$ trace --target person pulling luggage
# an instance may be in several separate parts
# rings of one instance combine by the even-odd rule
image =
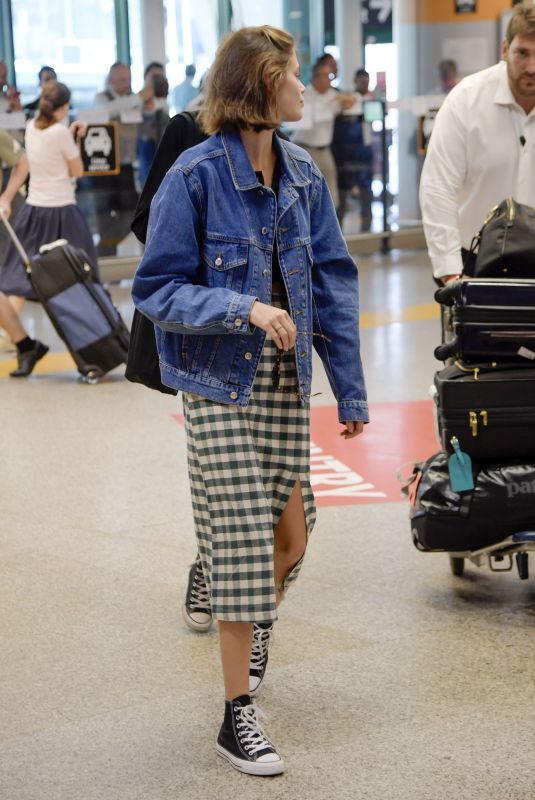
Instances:
[[[27,124],[25,144],[28,166],[17,173],[18,188],[25,182],[29,169],[30,179],[28,196],[25,206],[18,212],[13,228],[31,259],[38,252],[41,245],[63,239],[84,251],[95,276],[99,276],[96,250],[87,223],[75,201],[75,179],[83,173],[83,165],[76,139],[85,133],[86,123],[74,122],[67,128],[61,122],[69,113],[70,89],[58,81],[50,81],[44,86],[39,104],[39,116]],[[17,312],[25,299],[37,300],[17,248],[11,242],[0,273],[0,291],[11,298],[12,305]],[[31,356],[17,351],[18,367],[10,377],[27,377],[37,362],[47,352],[42,347],[33,347]]]

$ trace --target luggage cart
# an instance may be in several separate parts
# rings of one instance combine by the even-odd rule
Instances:
[[[486,564],[492,572],[507,572],[513,570],[513,556],[519,578],[526,581],[529,577],[529,552],[535,552],[535,532],[524,532],[508,537],[499,543],[476,550],[456,551],[447,553],[452,574],[460,578],[464,573],[465,564],[467,560],[478,567],[482,567]],[[421,547],[417,541],[413,539],[415,547],[422,552],[430,552]]]

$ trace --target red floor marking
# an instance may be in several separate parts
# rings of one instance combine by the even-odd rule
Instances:
[[[337,419],[336,406],[321,406],[312,408],[311,436],[313,444],[311,455],[311,479],[318,506],[386,502],[397,502],[401,499],[399,483],[395,474],[401,465],[414,460],[424,460],[439,449],[435,436],[431,400],[397,403],[372,403],[370,409],[371,422],[357,439],[346,441],[340,436],[341,427]]]
[[[318,506],[326,506],[399,501],[401,487],[396,476],[398,468],[409,461],[424,460],[439,449],[434,430],[432,401],[426,400],[396,403],[372,403],[370,409],[371,423],[365,427],[363,435],[353,440],[346,441],[339,435],[343,427],[338,423],[336,406],[313,407],[311,414],[311,480]],[[184,426],[184,416],[178,413],[171,416],[180,424]]]

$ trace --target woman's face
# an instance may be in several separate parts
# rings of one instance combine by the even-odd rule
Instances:
[[[288,65],[285,75],[278,88],[277,95],[277,110],[279,121],[296,121],[301,119],[303,112],[303,95],[305,88],[300,79],[300,67],[295,52],[293,52]]]

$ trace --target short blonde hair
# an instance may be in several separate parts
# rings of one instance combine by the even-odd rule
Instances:
[[[257,131],[276,127],[276,89],[284,77],[294,49],[294,38],[284,30],[265,25],[264,26],[243,28],[228,35],[221,44],[208,76],[205,100],[199,116],[200,123],[206,133],[211,134],[227,128],[252,129]]]
[[[510,45],[516,35],[520,35],[535,36],[535,6],[531,3],[525,2],[514,6],[511,17],[507,26],[505,38]]]

